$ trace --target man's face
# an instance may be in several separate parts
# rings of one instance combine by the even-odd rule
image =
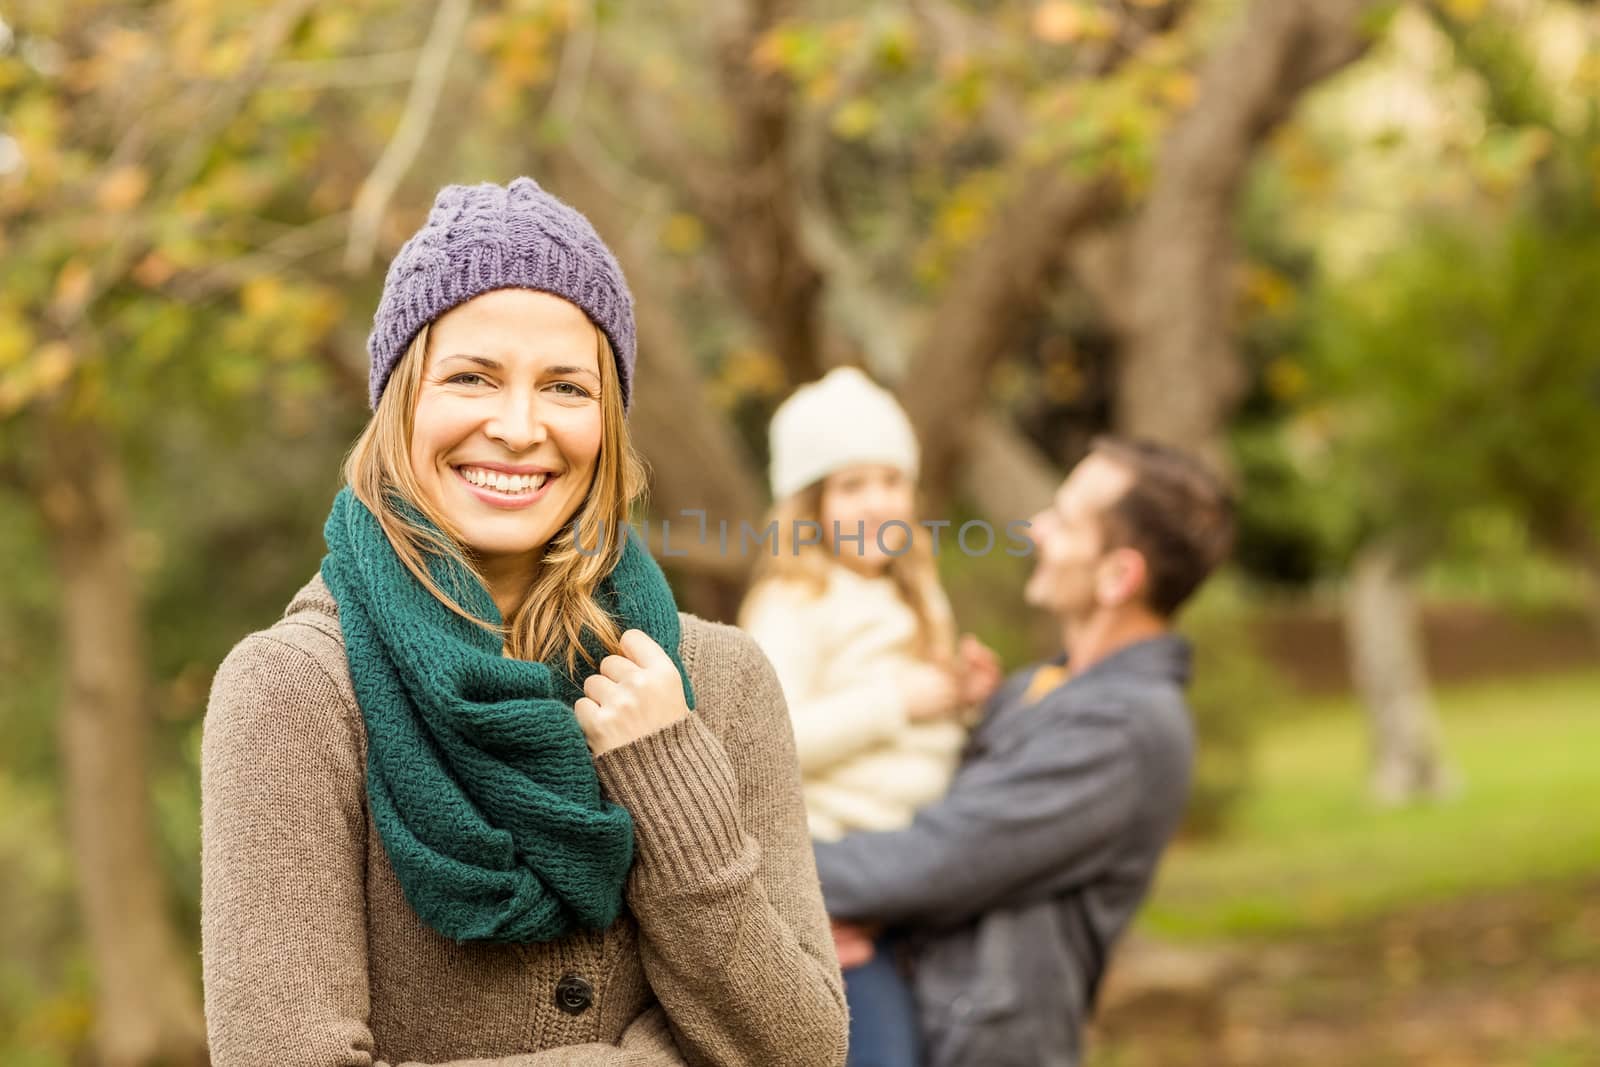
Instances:
[[[1062,619],[1085,619],[1099,608],[1127,599],[1128,576],[1125,572],[1131,561],[1117,558],[1133,551],[1126,549],[1107,551],[1104,516],[1132,484],[1132,473],[1112,460],[1092,454],[1077,465],[1053,497],[1052,504],[1032,517],[1029,535],[1035,546],[1035,568],[1024,590],[1025,601]]]

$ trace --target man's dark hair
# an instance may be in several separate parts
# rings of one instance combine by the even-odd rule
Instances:
[[[1107,548],[1132,547],[1144,556],[1148,570],[1146,599],[1152,610],[1170,618],[1231,551],[1234,533],[1233,503],[1226,485],[1198,459],[1182,450],[1150,441],[1100,437],[1092,441],[1090,453],[1114,462],[1132,473],[1133,481],[1119,500],[1104,515]]]

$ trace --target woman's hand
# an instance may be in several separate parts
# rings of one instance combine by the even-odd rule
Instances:
[[[1003,670],[999,655],[972,634],[964,634],[958,644],[956,658],[958,667],[960,700],[965,705],[983,706],[1003,682]]]
[[[574,703],[574,711],[594,757],[628,744],[665,727],[688,715],[680,673],[668,654],[645,632],[633,628],[620,635],[621,655],[609,655],[600,662],[599,672],[583,681],[584,696]]]
[[[905,701],[908,718],[914,722],[932,721],[952,716],[959,708],[959,692],[954,676],[945,668],[923,663],[903,668],[899,678],[899,685]]]

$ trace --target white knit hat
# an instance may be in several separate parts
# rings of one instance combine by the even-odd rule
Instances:
[[[899,468],[915,479],[918,470],[919,447],[908,416],[891,393],[872,382],[862,371],[853,367],[835,368],[818,381],[800,387],[775,412],[769,430],[771,491],[776,502],[843,468],[856,464],[879,463]]]

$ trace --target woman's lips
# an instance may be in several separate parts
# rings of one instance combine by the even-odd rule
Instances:
[[[452,472],[461,485],[471,494],[481,501],[493,507],[504,510],[519,510],[537,503],[550,489],[559,476],[554,474],[547,475],[541,487],[535,489],[512,493],[488,487],[476,485],[467,479],[460,468],[452,468]]]

